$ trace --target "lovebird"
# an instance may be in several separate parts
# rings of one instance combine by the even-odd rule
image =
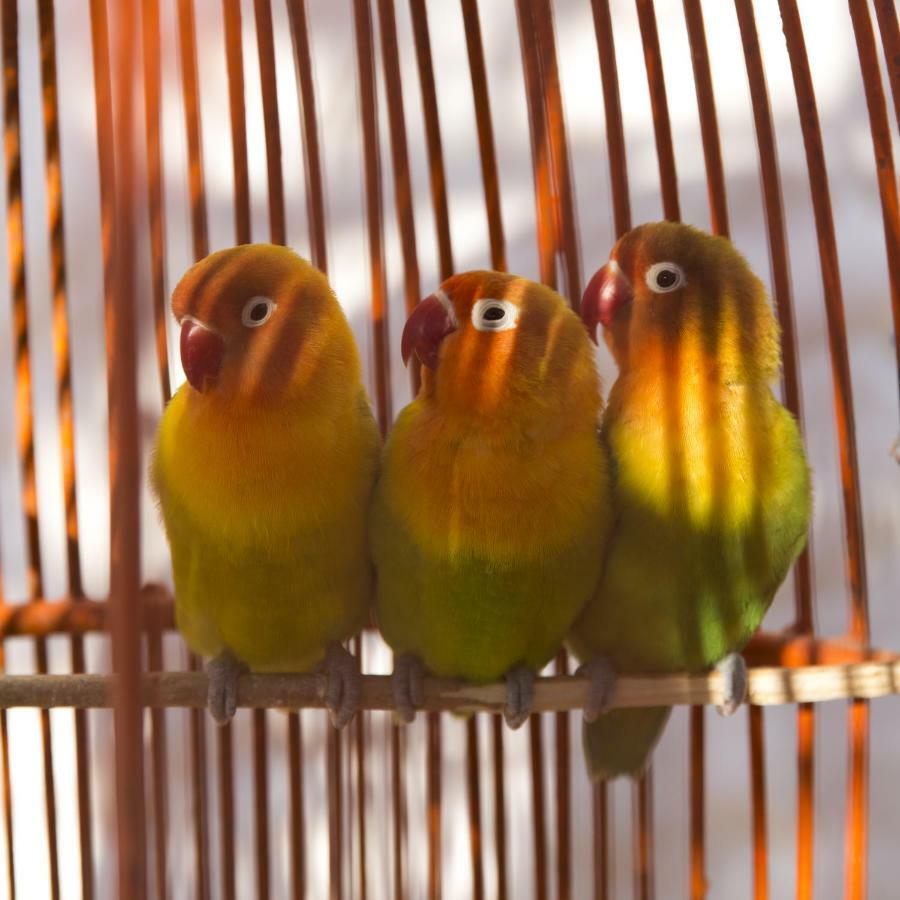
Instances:
[[[376,573],[376,616],[381,632],[395,653],[394,696],[398,717],[409,722],[422,702],[423,673],[478,682],[507,679],[506,721],[514,728],[526,721],[532,704],[534,674],[558,652],[567,631],[597,585],[610,521],[606,457],[598,437],[601,394],[592,345],[583,324],[560,294],[523,278],[491,271],[473,271],[452,276],[417,306],[404,326],[401,347],[404,363],[414,354],[423,365],[419,395],[401,411],[386,442],[372,506],[370,534]]]
[[[373,573],[367,549],[367,518],[380,452],[380,438],[363,385],[358,353],[350,327],[325,276],[288,248],[257,243],[211,253],[187,271],[173,292],[171,307],[180,328],[180,357],[187,379],[164,410],[150,470],[172,554],[177,625],[192,651],[209,658],[209,710],[218,723],[227,722],[234,714],[240,672],[319,672],[322,692],[336,726],[347,723],[358,705],[361,685],[358,663],[340,644],[358,632],[372,611]]]
[[[599,587],[572,629],[568,644],[583,661],[592,685],[583,734],[588,771],[594,779],[641,774],[671,712],[667,707],[605,711],[617,674],[699,673],[716,666],[723,675],[724,701],[719,711],[730,715],[746,697],[747,677],[740,651],[762,621],[776,591],[805,544],[811,511],[810,474],[797,422],[770,392],[781,363],[779,330],[764,287],[731,242],[679,223],[664,222],[642,225],[622,237],[586,289],[580,310],[592,335],[600,323],[619,370],[603,419],[602,436],[610,449],[615,517]]]

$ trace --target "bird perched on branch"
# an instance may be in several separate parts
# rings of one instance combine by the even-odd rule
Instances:
[[[534,674],[560,649],[565,634],[597,584],[610,517],[606,458],[597,436],[601,397],[593,350],[582,323],[558,293],[526,279],[496,272],[476,271],[454,276],[418,305],[407,322],[401,339],[404,362],[414,354],[423,365],[421,389],[416,399],[400,413],[386,444],[371,514],[371,546],[377,572],[376,613],[383,635],[395,652],[395,700],[399,716],[409,722],[422,701],[423,672],[481,682],[507,678],[507,723],[517,728],[530,713]]]
[[[667,222],[643,225],[622,237],[586,289],[580,312],[593,335],[601,323],[620,372],[611,392],[601,432],[611,451],[615,520],[599,588],[572,630],[570,641],[593,685],[583,736],[588,769],[595,779],[640,774],[665,724],[669,708],[604,711],[617,673],[658,674],[719,668],[724,679],[723,713],[733,712],[746,696],[746,668],[739,652],[760,624],[778,587],[805,543],[811,510],[810,477],[797,423],[773,396],[769,385],[780,369],[779,331],[763,286],[731,243],[685,225]]]
[[[235,712],[237,680],[241,670],[295,672],[319,668],[326,702],[337,726],[349,720],[358,704],[361,683],[358,663],[340,644],[359,631],[368,616],[372,595],[372,572],[367,550],[366,522],[381,442],[361,380],[360,363],[350,327],[325,276],[287,248],[270,245],[246,245],[211,254],[188,270],[174,291],[171,308],[181,327],[181,358],[187,379],[166,409],[160,424],[151,474],[172,552],[178,626],[192,651],[211,658],[209,708],[216,721],[226,722]]]

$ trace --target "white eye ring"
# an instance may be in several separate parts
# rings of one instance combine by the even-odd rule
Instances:
[[[652,265],[648,268],[645,277],[646,284],[653,291],[657,293],[667,293],[682,287],[686,282],[686,277],[684,271],[678,264],[671,262],[660,262]],[[661,284],[657,281],[664,272],[666,281],[669,275],[674,275],[674,282]]]
[[[473,306],[471,314],[471,322],[476,330],[486,332],[493,332],[509,330],[516,328],[519,312],[519,307],[510,301],[494,299],[479,299]]]
[[[264,324],[270,319],[276,308],[277,304],[270,298],[263,296],[252,296],[245,304],[242,311],[241,318],[242,324],[249,328],[257,328]],[[260,317],[255,316],[254,313],[260,306],[265,306],[265,313]]]

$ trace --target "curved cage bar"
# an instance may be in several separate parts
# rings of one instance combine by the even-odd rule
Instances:
[[[895,781],[898,761],[879,749],[896,704],[874,699],[900,693],[900,661],[884,649],[900,645],[895,609],[897,520],[887,508],[896,480],[897,352],[887,335],[900,324],[900,215],[894,150],[900,137],[900,28],[892,0],[733,0],[508,0],[502,3],[372,0],[2,0],[3,96],[7,285],[0,325],[7,363],[0,377],[0,757],[5,865],[0,897],[506,898],[710,896],[882,897],[895,862],[869,842],[900,824],[872,787]],[[290,245],[331,276],[363,352],[374,411],[383,434],[419,384],[396,361],[401,324],[420,298],[457,269],[518,270],[559,290],[577,308],[584,283],[621,233],[652,217],[694,222],[743,246],[769,288],[783,337],[782,402],[799,419],[817,471],[819,516],[769,622],[749,647],[752,704],[726,725],[706,714],[719,689],[716,677],[623,680],[621,704],[682,703],[654,766],[636,784],[587,784],[576,729],[587,686],[563,651],[537,684],[536,712],[520,734],[501,726],[502,685],[468,690],[429,680],[426,711],[410,728],[392,722],[388,651],[372,629],[353,642],[365,668],[364,709],[344,732],[331,729],[310,677],[253,676],[242,683],[241,712],[225,729],[208,724],[204,677],[174,629],[168,560],[143,473],[159,413],[181,380],[167,299],[182,270],[214,249],[254,240]],[[841,719],[818,701],[844,700]],[[839,766],[846,790],[832,797]]]

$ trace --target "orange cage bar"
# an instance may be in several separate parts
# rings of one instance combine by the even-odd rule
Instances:
[[[333,731],[315,701],[277,717],[247,693],[239,720],[212,733],[196,700],[201,661],[186,653],[175,634],[171,594],[145,577],[143,473],[147,412],[142,378],[153,368],[163,404],[173,393],[166,305],[178,266],[208,254],[222,220],[237,244],[260,239],[295,246],[323,271],[339,269],[348,230],[368,255],[358,266],[365,319],[353,327],[366,340],[373,405],[383,434],[402,405],[392,364],[397,326],[430,288],[473,256],[468,231],[483,233],[482,263],[504,271],[531,253],[540,278],[578,306],[584,280],[602,257],[585,243],[588,167],[573,149],[583,122],[572,117],[570,49],[561,36],[570,15],[586,24],[597,80],[594,108],[604,127],[590,163],[608,182],[609,236],[623,235],[646,208],[646,183],[665,219],[696,215],[679,147],[686,114],[667,39],[676,26],[688,56],[709,228],[728,237],[740,227],[729,162],[711,29],[726,12],[707,3],[511,0],[504,5],[509,33],[499,42],[485,2],[345,0],[343,15],[326,21],[327,5],[299,0],[80,0],[89,48],[90,157],[97,176],[98,266],[104,318],[110,523],[108,595],[96,600],[86,587],[86,482],[80,467],[76,282],[71,234],[90,218],[64,180],[70,57],[62,53],[61,5],[50,0],[2,0],[3,104],[9,319],[16,491],[3,502],[21,519],[24,592],[15,598],[0,578],[0,726],[6,897],[23,896],[22,789],[17,783],[18,706],[36,708],[39,780],[27,812],[41,819],[48,897],[66,896],[66,873],[77,872],[81,897],[157,897],[349,897],[598,898],[709,894],[717,797],[707,790],[716,737],[703,706],[718,688],[700,679],[629,685],[640,705],[654,688],[693,706],[685,718],[684,834],[662,833],[658,766],[631,786],[629,817],[613,784],[582,784],[579,740],[571,739],[583,683],[562,651],[523,739],[505,734],[491,689],[469,698],[435,682],[422,724],[404,729],[391,721],[383,681],[367,679],[364,709],[345,732]],[[822,317],[841,498],[838,519],[849,618],[845,634],[826,631],[812,543],[794,565],[790,627],[757,634],[745,653],[755,670],[747,721],[747,868],[755,898],[775,896],[772,780],[765,750],[777,726],[763,704],[796,703],[794,894],[807,899],[824,892],[816,857],[823,718],[812,701],[838,695],[847,701],[843,897],[870,896],[871,698],[899,691],[897,656],[871,648],[883,643],[872,616],[893,598],[868,593],[863,437],[870,426],[855,409],[853,318],[833,187],[841,176],[830,164],[807,8],[796,0],[736,0],[728,6],[759,177],[758,201],[783,349],[782,399],[810,437],[808,409],[824,402],[802,387],[808,365],[801,342],[812,305]],[[870,265],[886,265],[882,289],[895,333],[900,325],[900,213],[893,153],[900,124],[900,34],[895,3],[846,0],[847,34],[866,118],[883,244],[868,248]],[[789,73],[821,288],[797,290],[788,246],[795,238],[777,132],[785,73]],[[358,145],[358,208],[330,201],[332,165],[343,165],[316,83],[329,38],[355,84],[352,138]],[[42,479],[40,360],[51,359],[65,575],[61,594],[48,587],[47,504]],[[493,73],[500,64],[521,75],[519,130],[534,207],[507,206],[509,136]],[[459,169],[457,122],[449,119],[447,83],[465,91],[477,203],[455,187]],[[209,73],[213,57],[226,76],[221,89],[229,127],[211,143]],[[34,259],[46,260],[50,317],[43,333],[36,315]],[[676,837],[684,861],[677,890],[658,875],[659,860]],[[643,122],[630,107],[635,69],[623,46],[642,54]],[[95,764],[108,707],[112,707],[114,762],[99,770]],[[382,660],[384,650],[368,630],[353,645],[365,668]],[[69,730],[59,707],[71,707],[72,798],[58,748]],[[774,14],[784,32],[780,60],[760,38]],[[444,29],[455,29],[459,68],[445,68]],[[652,162],[631,152],[637,128],[652,136]],[[10,664],[12,643],[31,647],[26,677]],[[251,689],[276,700],[285,686],[261,679]],[[214,197],[222,177],[231,192],[224,217]],[[40,129],[30,129],[29,97],[40,99]],[[183,182],[184,211],[173,198],[173,170]],[[172,248],[181,216],[190,249]],[[104,853],[115,844],[116,876],[107,876]],[[170,128],[183,132],[183,154],[172,146]],[[65,679],[53,647],[65,640]],[[832,678],[820,692],[802,677]],[[475,709],[461,724],[445,712]],[[302,680],[288,699],[310,694]],[[494,59],[501,42],[515,52]]]

